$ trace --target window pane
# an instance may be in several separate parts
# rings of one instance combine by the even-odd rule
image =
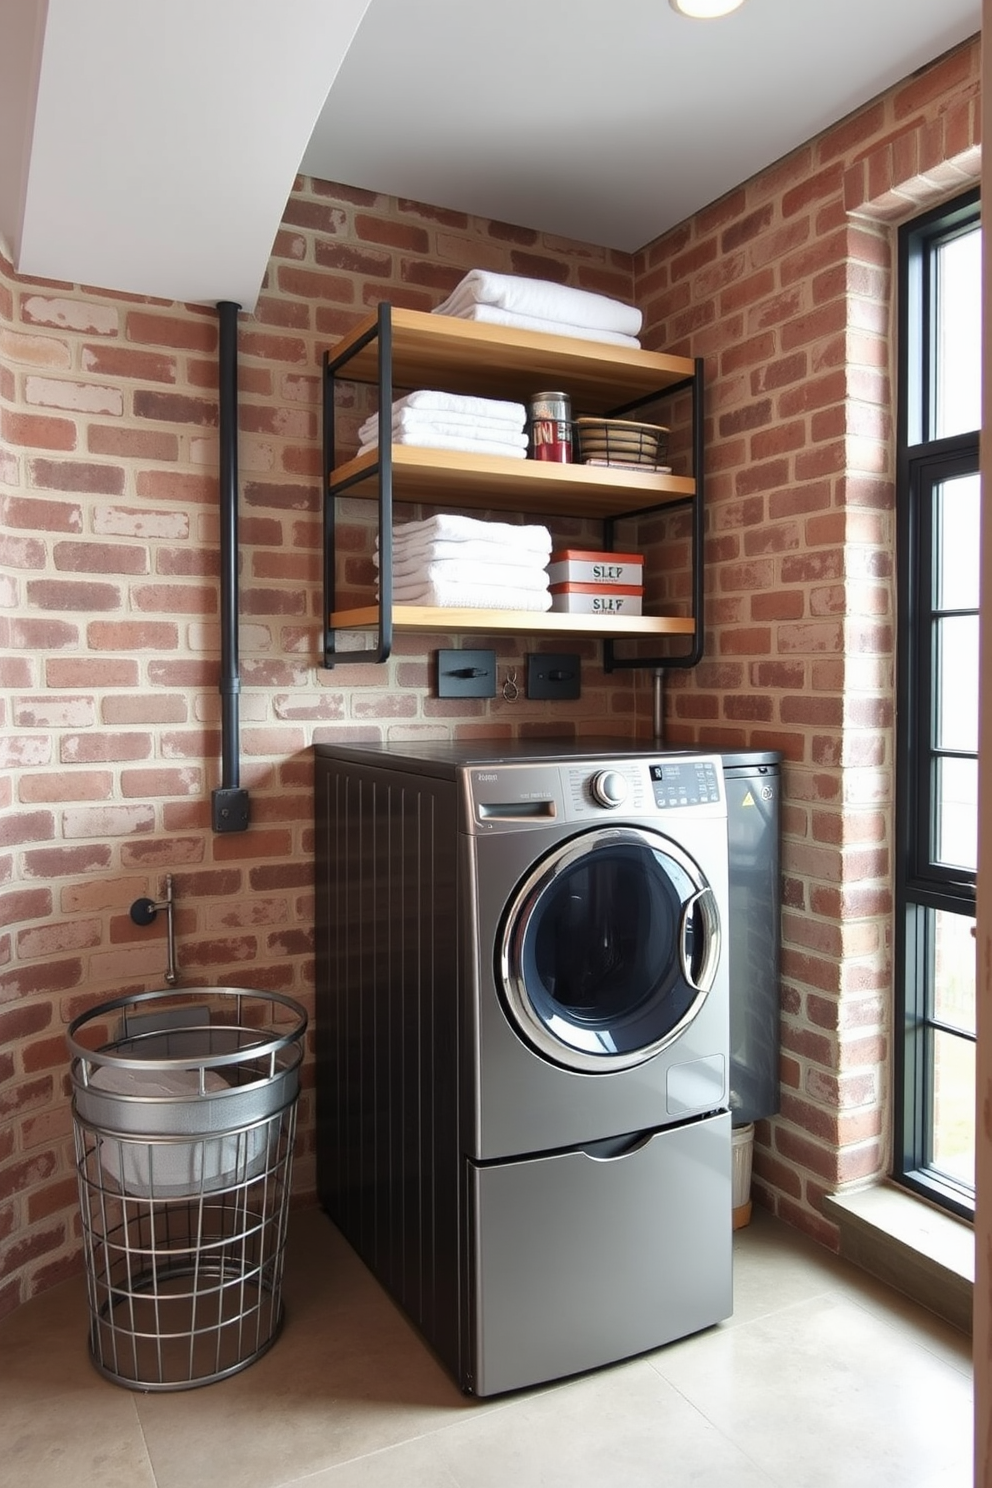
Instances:
[[[977,615],[946,617],[936,622],[937,664],[937,715],[935,719],[935,746],[940,749],[973,752],[978,750],[978,694],[979,672],[978,662],[979,624]]]
[[[945,1174],[969,1187],[975,1183],[975,1044],[951,1034],[934,1031],[933,1113],[933,1165]]]
[[[936,608],[977,609],[979,601],[979,539],[980,479],[977,473],[943,480],[935,489],[935,541],[937,557],[937,587]]]
[[[975,918],[944,911],[934,911],[935,964],[934,969],[934,1015],[939,1021],[973,1034],[976,1028],[975,989],[976,943],[974,936]]]
[[[935,252],[936,322],[935,367],[935,437],[941,438],[978,429],[981,424],[981,295],[981,231],[975,228],[938,246]]]
[[[899,459],[897,546],[897,599],[900,625],[897,662],[896,817],[896,1005],[898,1030],[894,1059],[903,1094],[895,1109],[895,1176],[906,1185],[965,1218],[973,1213],[975,1153],[975,1067],[976,969],[975,914],[980,656],[980,532],[983,485],[980,479],[982,248],[978,191],[973,190],[899,228],[899,333],[895,348],[905,394],[897,408]]]
[[[940,864],[977,871],[977,760],[938,757],[936,761],[935,858]]]

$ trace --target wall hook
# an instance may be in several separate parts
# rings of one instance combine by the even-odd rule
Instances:
[[[160,910],[165,910],[167,917],[167,966],[164,979],[168,987],[174,986],[178,980],[175,946],[173,904],[173,881],[171,873],[165,877],[165,899],[157,902],[149,898],[140,898],[133,902],[130,908],[130,916],[135,925],[146,926],[154,922]]]

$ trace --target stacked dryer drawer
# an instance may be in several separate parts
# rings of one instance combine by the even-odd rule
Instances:
[[[488,1395],[585,1370],[662,1344],[724,1318],[732,1309],[728,973],[723,943],[727,908],[726,803],[720,761],[551,742],[512,746],[436,744],[400,753],[381,748],[316,746],[318,1186],[323,1206],[467,1391]]]

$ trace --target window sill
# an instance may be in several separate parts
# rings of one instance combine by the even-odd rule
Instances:
[[[972,1306],[974,1283],[974,1233],[971,1225],[893,1184],[883,1182],[871,1188],[828,1196],[824,1200],[824,1212],[840,1229],[840,1254],[968,1334],[972,1332]]]

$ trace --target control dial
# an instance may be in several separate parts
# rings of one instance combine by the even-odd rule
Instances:
[[[628,793],[628,783],[623,775],[614,771],[600,771],[592,778],[590,786],[592,795],[596,803],[608,808],[617,807],[623,803]]]

